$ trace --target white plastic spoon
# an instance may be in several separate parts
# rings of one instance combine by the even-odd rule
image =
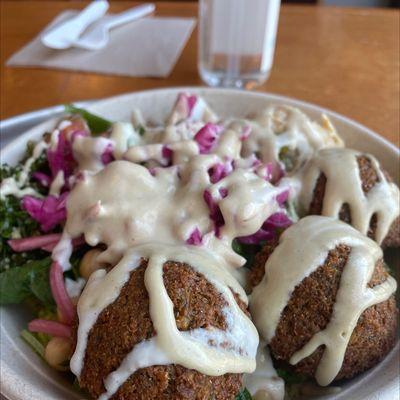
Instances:
[[[89,50],[99,50],[107,45],[109,38],[109,30],[115,27],[143,17],[152,13],[155,9],[155,4],[148,3],[136,7],[116,15],[107,15],[94,23],[84,32],[82,36],[76,39],[71,45]]]
[[[53,29],[43,34],[41,38],[42,43],[46,46],[55,49],[65,49],[71,46],[71,45],[82,33],[89,25],[100,18],[105,15],[109,7],[107,0],[96,0],[91,3],[76,16],[60,24]]]

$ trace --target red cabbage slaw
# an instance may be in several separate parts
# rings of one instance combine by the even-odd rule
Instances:
[[[74,157],[73,146],[74,141],[78,136],[89,137],[91,133],[85,121],[78,117],[72,117],[59,131],[55,143],[48,148],[46,155],[50,171],[50,175],[38,171],[33,175],[43,187],[50,188],[59,173],[63,173],[64,183],[59,196],[49,195],[43,199],[32,196],[25,196],[20,204],[39,225],[44,233],[50,232],[64,223],[67,217],[66,204],[68,196],[74,181],[78,180],[81,173],[77,168],[78,164]],[[50,269],[50,282],[51,290],[61,316],[62,324],[51,321],[35,320],[29,325],[29,329],[36,332],[43,332],[57,336],[67,336],[70,332],[70,326],[75,316],[75,307],[68,294],[65,284],[62,265],[57,262],[53,262]],[[262,242],[275,239],[281,230],[289,226],[292,222],[286,213],[285,206],[289,193],[288,189],[283,189],[276,199],[280,209],[266,220],[257,232],[247,236],[236,238],[243,244],[258,244]],[[194,135],[193,140],[197,143],[200,154],[210,154],[218,144],[219,138],[224,129],[223,123],[206,122]],[[31,250],[39,248],[51,252],[61,239],[61,233],[51,233],[35,237],[9,240],[9,244],[15,252]],[[220,237],[220,231],[225,222],[217,202],[228,195],[227,189],[221,187],[219,191],[219,198],[215,199],[207,188],[203,193],[203,198],[209,209],[209,217],[213,224],[216,237]],[[264,164],[253,154],[249,166],[256,174],[272,184],[277,185],[284,174],[283,168],[278,164],[268,163]],[[173,112],[175,123],[194,118],[194,109],[202,106],[196,96],[181,94],[178,99]],[[234,159],[227,159],[211,166],[208,172],[211,184],[215,184],[231,174],[239,166]],[[172,165],[173,152],[168,145],[164,144],[162,148],[162,154],[163,160],[157,168],[166,168]],[[195,228],[186,240],[187,245],[201,246],[203,241],[203,234],[199,228]],[[101,156],[101,160],[104,166],[114,160],[112,145],[108,145]],[[250,126],[244,126],[240,138],[241,142],[247,140],[251,132]],[[75,246],[85,243],[84,239],[74,239]],[[148,165],[150,172],[155,173],[156,167]]]

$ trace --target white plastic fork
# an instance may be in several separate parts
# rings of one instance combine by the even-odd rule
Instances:
[[[155,5],[151,3],[147,3],[115,15],[107,15],[95,22],[78,38],[71,43],[72,46],[90,50],[98,50],[103,48],[107,45],[109,38],[109,30],[121,25],[143,17],[154,12],[155,8]]]
[[[106,0],[96,0],[89,4],[87,7],[74,17],[66,21],[61,23],[51,30],[44,33],[41,38],[42,43],[46,46],[55,49],[65,49],[70,47],[72,43],[76,40],[89,25],[100,18],[105,15],[108,9],[109,5]]]

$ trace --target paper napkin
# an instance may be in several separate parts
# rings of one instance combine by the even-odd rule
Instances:
[[[72,47],[65,50],[56,50],[48,48],[41,43],[39,35],[10,58],[7,62],[6,66],[37,66],[41,67],[82,71],[94,72],[112,75],[119,75],[137,77],[149,76],[154,77],[165,77],[170,74],[195,25],[195,20],[188,18],[166,18],[152,17],[138,20],[116,28],[110,31],[110,41],[104,49],[92,51]],[[53,20],[45,30],[50,29],[57,24],[75,15],[77,11],[65,11]]]

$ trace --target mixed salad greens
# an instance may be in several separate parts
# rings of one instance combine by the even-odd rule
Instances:
[[[78,266],[83,256],[89,247],[81,240],[74,243],[74,251],[71,259],[72,269],[64,273],[58,271],[58,275],[51,271],[51,252],[60,239],[62,226],[66,218],[66,201],[70,188],[69,180],[72,176],[75,165],[71,144],[66,135],[60,134],[56,148],[48,147],[34,156],[36,143],[28,143],[25,156],[22,162],[16,166],[2,165],[0,171],[1,182],[9,181],[16,182],[21,193],[28,193],[20,196],[10,194],[2,195],[0,199],[0,305],[19,304],[23,303],[31,309],[36,318],[21,333],[21,337],[43,358],[46,346],[52,335],[66,337],[70,336],[70,325],[60,322],[58,305],[62,302],[62,288],[57,287],[59,281],[65,279],[70,287],[82,285]],[[293,207],[288,200],[288,196],[285,192],[279,200],[280,205],[287,208],[287,213],[278,213],[269,218],[258,232],[251,236],[235,239],[233,243],[233,249],[248,260],[246,266],[251,264],[255,254],[268,241],[274,239],[297,218]],[[72,105],[66,105],[65,110],[71,123],[65,130],[74,129],[73,135],[100,135],[110,129],[112,122]],[[194,136],[205,153],[218,134],[214,125],[208,124]],[[278,370],[279,374],[286,381],[289,392],[291,386],[301,382],[302,378],[283,370]],[[280,154],[282,164],[288,169],[292,168],[294,155],[287,149],[283,149]],[[211,180],[217,180],[225,176],[227,166],[217,165],[212,173]],[[51,185],[61,172],[64,178],[56,193],[52,192]],[[237,400],[250,400],[252,395],[244,388],[237,396]],[[105,165],[113,159],[107,150],[101,157]],[[190,239],[195,244],[199,240],[195,231]],[[43,140],[51,142],[51,133],[46,133]],[[143,135],[145,128],[139,124],[139,134]],[[215,211],[216,228],[218,224],[218,210]],[[210,199],[209,207],[212,214],[214,205]]]
[[[33,189],[35,196],[26,195],[21,198],[13,195],[2,195],[0,199],[0,305],[18,304],[23,303],[29,307],[37,318],[57,323],[57,309],[50,283],[49,272],[52,261],[50,255],[53,248],[60,238],[61,226],[66,217],[65,201],[68,193],[67,187],[57,196],[49,195],[49,186],[52,179],[60,169],[68,173],[73,160],[71,150],[66,141],[60,141],[56,152],[44,151],[30,165],[25,182],[21,185],[21,189],[28,187]],[[71,115],[82,115],[93,135],[108,130],[112,123],[85,110],[69,105],[64,108]],[[7,179],[12,179],[19,183],[23,171],[23,167],[32,156],[36,143],[28,142],[24,158],[18,165],[14,166],[3,164],[0,168],[0,181],[3,182]],[[47,334],[24,329],[21,333],[21,337],[43,358],[44,349],[50,338]],[[80,278],[78,265],[85,251],[84,245],[74,251],[71,261],[73,268],[65,273],[65,278],[75,282]],[[44,138],[49,140],[49,134],[45,134]]]

